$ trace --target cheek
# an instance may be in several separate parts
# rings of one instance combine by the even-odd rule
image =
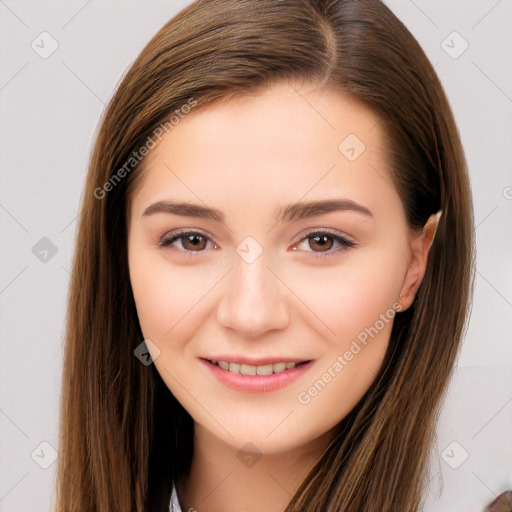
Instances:
[[[393,304],[399,307],[397,302],[406,266],[406,252],[399,254],[389,250],[369,250],[365,253],[360,253],[357,258],[348,258],[345,262],[325,268],[311,269],[288,277],[289,282],[293,282],[292,288],[300,291],[300,297],[312,313],[311,320],[317,325],[321,322],[324,326],[317,328],[326,335],[327,339],[339,344],[341,348],[366,329],[374,325],[383,315],[394,316]],[[389,333],[390,329],[383,329],[380,321],[378,327]]]
[[[315,312],[334,333],[326,337],[322,364],[300,391],[298,401],[304,407],[303,414],[314,414],[318,422],[315,428],[320,424],[332,427],[351,411],[374,381],[386,352],[395,316],[400,307],[397,301],[404,270],[405,260],[403,256],[397,259],[395,254],[380,254],[374,253],[365,258],[359,258],[357,264],[334,267],[322,287],[312,287],[308,300]]]
[[[130,279],[140,325],[143,335],[160,345],[166,341],[186,339],[186,334],[182,329],[192,329],[194,325],[198,325],[198,317],[201,311],[201,303],[217,280],[214,272],[194,266],[174,267],[161,256],[154,257],[153,254],[134,251],[130,256]]]

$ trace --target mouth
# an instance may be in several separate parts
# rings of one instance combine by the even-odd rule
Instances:
[[[203,359],[207,362],[231,373],[249,376],[267,376],[275,374],[279,374],[293,369],[299,366],[309,363],[312,360],[296,361],[284,361],[272,362],[257,365],[239,362],[231,362],[223,360],[217,360]]]
[[[242,359],[236,357],[218,356],[214,359],[199,358],[206,371],[225,386],[239,392],[256,393],[264,393],[278,390],[287,386],[307,373],[314,364],[314,360],[286,360],[289,358],[275,359],[266,359],[250,360],[246,358]]]

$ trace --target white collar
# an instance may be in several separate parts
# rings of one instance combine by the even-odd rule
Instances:
[[[179,503],[177,494],[176,489],[177,488],[173,485],[170,503],[169,510],[169,512],[182,512],[182,510]]]

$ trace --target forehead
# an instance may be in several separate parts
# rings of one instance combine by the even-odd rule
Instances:
[[[260,208],[269,203],[297,201],[309,193],[324,197],[340,188],[360,199],[365,195],[380,194],[387,188],[387,193],[394,192],[386,167],[385,135],[376,114],[359,102],[339,91],[282,84],[253,95],[244,95],[204,106],[187,114],[180,121],[144,159],[144,175],[135,192],[134,199],[140,216],[142,204],[152,200],[164,199],[165,194],[171,192],[183,199],[195,202],[202,201],[243,206],[252,198],[260,198]]]

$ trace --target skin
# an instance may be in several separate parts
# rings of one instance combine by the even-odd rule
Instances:
[[[423,277],[436,223],[434,218],[421,235],[410,230],[406,221],[403,206],[385,166],[385,139],[376,115],[339,91],[281,84],[256,95],[241,97],[190,112],[146,157],[144,175],[130,202],[128,241],[130,277],[142,333],[160,350],[150,349],[159,374],[195,422],[195,445],[190,478],[176,482],[183,511],[193,507],[199,512],[282,511],[329,441],[334,427],[346,416],[373,382],[386,351],[392,326],[391,319],[307,405],[298,400],[351,345],[352,341],[394,306],[405,310],[410,306]],[[199,358],[217,354],[287,357],[315,362],[308,372],[284,388],[266,393],[248,393],[229,389],[207,372]],[[372,217],[353,211],[337,211],[277,224],[276,209],[293,203],[328,198],[347,198],[371,210]],[[218,209],[226,216],[224,222],[160,212],[143,216],[147,207],[162,200],[182,201]],[[165,247],[158,245],[161,238],[183,227],[206,235],[197,248],[182,238]],[[337,147],[350,134],[356,134],[367,148],[355,161],[349,161]],[[252,236],[264,250],[256,260],[248,264],[235,250],[247,236]],[[243,464],[236,454],[250,441],[262,456],[251,468]],[[323,246],[314,242],[314,234],[329,228],[357,245],[348,248],[329,236]]]

